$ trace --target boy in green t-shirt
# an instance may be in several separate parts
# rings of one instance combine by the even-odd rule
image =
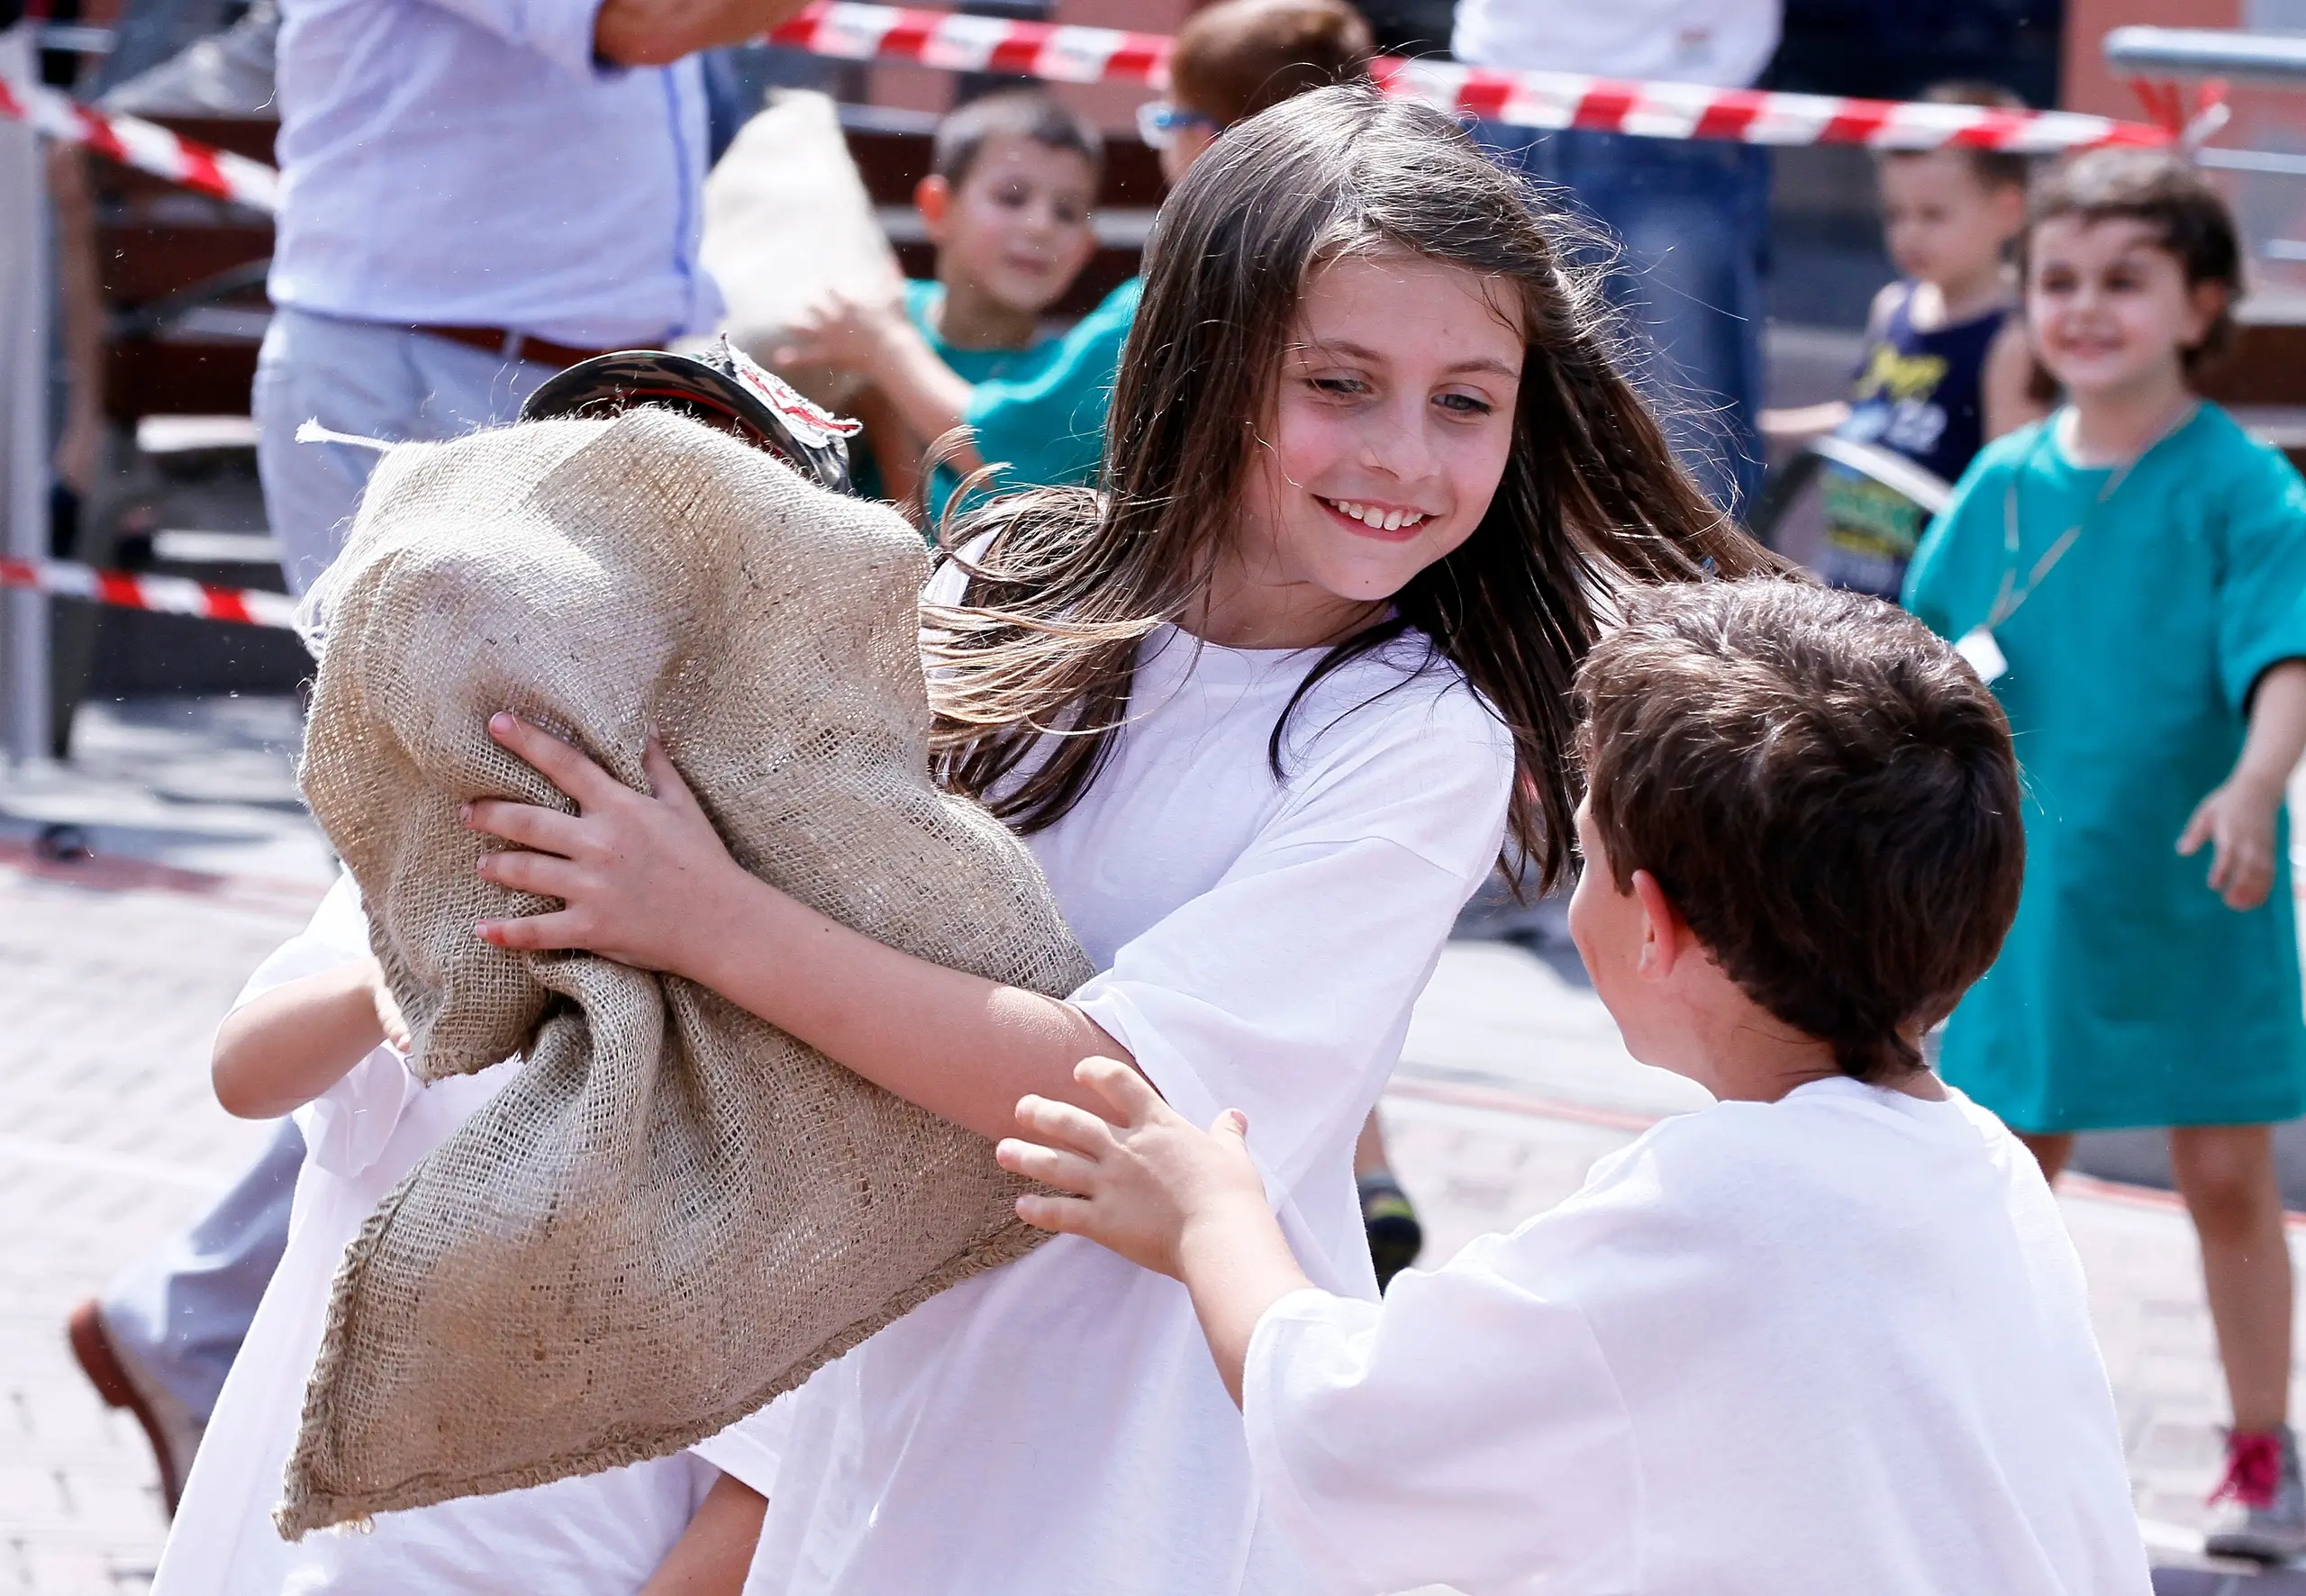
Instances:
[[[915,204],[937,253],[934,280],[906,282],[901,302],[874,306],[835,295],[794,331],[794,344],[779,357],[852,370],[875,380],[876,394],[861,404],[869,440],[855,475],[859,494],[903,501],[916,491],[923,449],[944,427],[923,432],[921,406],[904,402],[913,369],[933,362],[935,386],[1031,382],[1043,376],[1062,350],[1062,340],[1042,334],[1041,316],[1066,293],[1097,248],[1090,213],[1103,175],[1103,140],[1085,121],[1043,93],[1022,91],[987,95],[956,109],[938,127],[931,172],[915,188]]]

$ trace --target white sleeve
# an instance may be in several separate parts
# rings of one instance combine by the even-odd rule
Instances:
[[[1443,1582],[1470,1596],[1563,1591],[1605,1596],[1639,1588],[1641,1487],[1629,1415],[1592,1327],[1575,1302],[1517,1283],[1495,1265],[1512,1238],[1488,1237],[1439,1272],[1399,1274],[1381,1304],[1303,1290],[1279,1301],[1258,1320],[1247,1357],[1243,1408],[1254,1476],[1263,1508],[1289,1543],[1342,1590],[1379,1594]]]
[[[1171,1105],[1198,1126],[1230,1106],[1247,1113],[1249,1147],[1272,1183],[1295,1187],[1322,1149],[1349,1138],[1395,1061],[1392,1050],[1459,911],[1495,860],[1514,774],[1511,738],[1469,691],[1461,687],[1419,702],[1357,712],[1321,734],[1342,741],[1323,749],[1306,780],[1214,886],[1133,939],[1070,1000],[1122,1045]]]
[[[691,1452],[767,1498],[771,1495],[792,1429],[794,1392],[787,1392],[757,1411],[691,1447]]]
[[[304,928],[264,959],[248,979],[231,1007],[235,1011],[267,993],[289,983],[371,955],[368,929],[357,885],[349,873],[341,870]]]
[[[375,1161],[398,1123],[406,1105],[421,1089],[398,1053],[379,1045],[323,1093],[298,1108],[293,1116],[305,1138],[308,1160],[336,1174],[356,1176]],[[233,1003],[234,1011],[279,986],[370,956],[371,948],[358,889],[349,873],[340,873],[305,929],[261,962]]]

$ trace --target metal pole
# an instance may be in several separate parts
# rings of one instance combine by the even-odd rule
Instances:
[[[2306,86],[2306,35],[2219,29],[2184,29],[2134,25],[2112,29],[2102,44],[2106,59],[2114,71],[2131,76],[2222,78],[2295,87]]]
[[[20,558],[42,558],[48,553],[49,424],[49,231],[43,147],[36,134],[23,122],[0,121],[0,530],[9,552]],[[0,716],[5,716],[7,754],[17,766],[47,757],[50,739],[48,600],[35,593],[11,589],[0,609]],[[0,34],[0,75],[20,84],[36,78],[32,26],[27,22]]]

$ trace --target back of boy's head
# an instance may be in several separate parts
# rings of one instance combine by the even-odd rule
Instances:
[[[1966,106],[1996,111],[2024,112],[2029,109],[2021,95],[2001,85],[1983,80],[1949,80],[1929,86],[1918,97],[1924,104]],[[2026,154],[1972,146],[1953,146],[1951,151],[1964,158],[1979,183],[1987,189],[2024,188],[2029,181],[2034,159]],[[1884,151],[1880,159],[1885,161],[1909,159],[1931,151]]]
[[[1221,0],[1192,15],[1179,31],[1170,60],[1171,94],[1178,104],[1212,118],[1221,127],[1232,125],[1306,91],[1365,77],[1375,45],[1366,22],[1339,0]]]
[[[2025,860],[2020,777],[2006,718],[1992,693],[1950,648],[1906,613],[1873,599],[1790,580],[1762,578],[1664,586],[1631,597],[1625,621],[1595,646],[1577,677],[1589,812],[1621,893],[1638,869],[1649,871],[1709,953],[1749,997],[1787,1026],[1830,1044],[1842,1072],[1866,1082],[1893,1079],[1922,1062],[1907,1034],[1942,1017],[1995,957],[2016,911]]]
[[[1012,90],[985,95],[959,105],[940,121],[933,141],[931,173],[958,189],[993,138],[1003,135],[1024,139],[1051,150],[1078,153],[1089,165],[1093,184],[1102,181],[1104,155],[1101,134],[1082,116],[1047,94],[1035,90]]]
[[[2177,259],[2189,288],[2213,283],[2225,288],[2229,308],[2221,311],[2200,342],[2182,353],[2189,369],[2223,346],[2231,330],[2230,304],[2242,292],[2242,256],[2238,230],[2224,200],[2198,169],[2174,151],[2116,147],[2083,152],[2055,166],[2035,187],[2029,207],[2027,233],[2020,240],[2020,267],[2024,267],[2032,231],[2049,220],[2070,216],[2084,221],[2129,220],[2142,222],[2153,231],[2157,246]]]

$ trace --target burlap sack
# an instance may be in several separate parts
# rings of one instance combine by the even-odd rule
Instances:
[[[821,492],[763,454],[688,421],[643,409],[613,422],[543,422],[392,452],[375,475],[348,549],[318,597],[326,631],[302,776],[308,802],[362,888],[376,949],[413,1026],[418,1073],[435,1079],[525,1053],[516,1080],[432,1154],[372,1216],[340,1267],[277,1522],[284,1533],[664,1455],[720,1430],[926,1298],[1033,1245],[985,1141],[886,1093],[700,987],[587,956],[509,954],[477,940],[475,920],[548,907],[477,876],[483,837],[458,825],[457,805],[480,794],[567,804],[486,735],[486,717],[507,707],[566,733],[635,786],[645,728],[654,725],[740,863],[801,900],[885,942],[948,966],[1060,995],[1089,974],[1026,849],[983,811],[939,793],[927,777],[915,604],[925,559],[918,536],[892,512]]]

